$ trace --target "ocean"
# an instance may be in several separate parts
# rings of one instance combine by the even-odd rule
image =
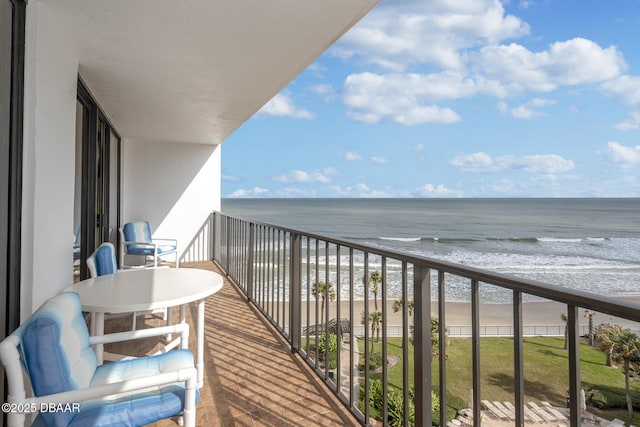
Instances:
[[[640,199],[394,199],[317,199],[222,199],[222,211],[226,214],[369,245],[451,262],[609,296],[640,296]],[[448,299],[465,300],[468,293],[453,289]]]

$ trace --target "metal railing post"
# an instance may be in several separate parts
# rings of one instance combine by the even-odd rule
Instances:
[[[219,241],[218,218],[218,214],[215,210],[211,214],[210,218],[209,251],[212,260],[217,261],[217,256],[219,249]]]
[[[289,333],[291,341],[291,349],[292,353],[298,352],[301,348],[301,335],[302,331],[301,324],[301,279],[302,249],[302,239],[300,234],[292,232],[291,237],[290,274],[289,315]]]
[[[431,374],[432,351],[431,338],[431,304],[430,269],[419,265],[414,265],[414,314],[415,318],[414,341],[414,362],[415,406],[415,426],[432,427],[432,416],[431,391],[432,387]]]
[[[570,412],[570,427],[579,427],[581,423],[582,404],[580,391],[581,387],[580,370],[580,359],[579,342],[580,338],[578,328],[578,308],[574,305],[567,305],[568,348],[569,376]]]
[[[226,256],[225,257],[225,271],[229,272],[230,270],[230,261],[231,235],[231,227],[230,225],[233,220],[232,218],[227,216],[225,221],[226,239],[225,246],[226,244],[225,252]]]
[[[474,427],[481,427],[481,392],[480,388],[481,378],[480,351],[480,326],[479,303],[479,283],[477,279],[472,279],[471,284],[471,300],[472,322],[472,374],[473,392],[472,397],[473,419]]]
[[[246,294],[249,301],[253,300],[254,280],[254,224],[250,222],[248,231],[247,242],[247,253],[246,278],[247,282],[246,287]]]
[[[446,384],[447,384],[446,367],[446,326],[445,281],[445,275],[443,271],[438,271],[438,312],[439,328],[438,332],[439,342],[439,347],[438,351],[439,355],[439,384],[440,412],[439,417],[441,427],[446,425],[447,412],[446,414],[447,405]]]
[[[525,422],[524,415],[524,361],[523,338],[522,294],[520,291],[513,290],[513,316],[514,326],[513,330],[514,348],[514,382],[516,417],[516,427],[523,427]]]

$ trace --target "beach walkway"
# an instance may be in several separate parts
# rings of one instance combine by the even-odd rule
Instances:
[[[525,426],[548,427],[569,427],[568,413],[565,408],[560,408],[554,407],[547,402],[538,403],[530,401],[525,404]],[[508,402],[488,401],[483,399],[482,404],[482,426],[491,427],[512,427],[515,423],[515,408],[512,403]],[[447,424],[447,427],[472,426],[473,420],[473,412],[470,408],[459,411],[458,416]],[[595,426],[604,426],[609,427],[611,422],[597,417],[586,411],[582,415],[582,425],[586,427]]]

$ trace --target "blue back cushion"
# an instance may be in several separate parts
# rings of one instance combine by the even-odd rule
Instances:
[[[48,300],[13,333],[20,337],[23,363],[27,370],[36,396],[40,396],[88,387],[94,375],[97,365],[95,354],[89,344],[89,335],[82,313],[78,294],[73,292],[64,292]],[[73,416],[73,412],[41,413],[47,425],[67,425]]]
[[[117,265],[115,255],[115,250],[113,244],[107,242],[100,245],[96,250],[92,256],[94,261],[96,270],[97,276],[101,276],[116,273],[117,269]]]
[[[123,227],[124,239],[126,241],[152,243],[152,238],[148,221],[141,221],[139,222],[128,223]],[[127,253],[135,255],[154,255],[153,247],[148,245],[137,245],[133,244],[131,245],[127,245]]]
[[[123,228],[125,239],[127,241],[146,242],[151,243],[152,241],[149,223],[146,221],[139,221],[125,224]]]

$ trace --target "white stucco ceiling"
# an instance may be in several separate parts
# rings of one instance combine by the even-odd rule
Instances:
[[[79,72],[123,138],[150,141],[167,141],[218,144],[250,117],[372,8],[379,0],[63,0],[57,0],[46,4],[64,17],[79,56]]]

